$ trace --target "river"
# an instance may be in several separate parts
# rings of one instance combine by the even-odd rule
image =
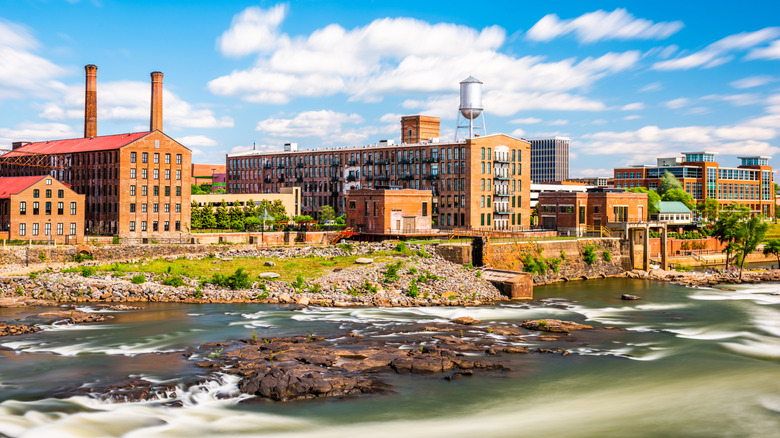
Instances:
[[[563,436],[568,437],[618,436],[623,437],[758,437],[779,436],[780,426],[780,284],[740,285],[730,290],[684,288],[673,284],[624,279],[605,279],[536,287],[534,303],[515,302],[476,308],[312,308],[301,310],[262,304],[226,305],[143,304],[145,310],[114,312],[115,319],[94,325],[48,327],[41,333],[0,339],[0,435],[14,437],[220,437],[277,436],[465,437]],[[233,376],[179,390],[175,398],[183,407],[170,407],[170,401],[113,404],[85,397],[52,398],[61,388],[120,380],[130,375],[153,380],[191,381],[203,371],[174,354],[145,354],[157,352],[175,352],[200,343],[251,336],[253,330],[263,337],[311,333],[327,335],[347,328],[370,336],[374,327],[424,321],[445,322],[457,316],[470,316],[483,321],[511,323],[528,319],[553,318],[624,329],[597,336],[578,331],[569,356],[534,354],[513,357],[511,372],[445,381],[442,377],[394,376],[388,381],[395,387],[393,393],[350,398],[283,403],[261,402],[241,403]],[[0,309],[0,320],[24,318],[16,309]],[[641,301],[620,301],[623,292],[641,296]]]

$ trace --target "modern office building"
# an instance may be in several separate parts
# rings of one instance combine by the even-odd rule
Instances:
[[[771,157],[757,156],[738,157],[741,161],[741,165],[734,167],[721,167],[714,159],[717,152],[683,152],[681,157],[657,158],[657,165],[637,165],[614,169],[615,188],[624,188],[645,187],[649,189],[658,190],[661,178],[667,170],[680,181],[684,190],[698,202],[708,198],[715,199],[721,206],[735,203],[749,207],[751,213],[773,217],[775,210],[775,197],[773,186],[772,168],[768,162]]]
[[[249,151],[227,155],[227,193],[278,193],[282,187],[299,186],[303,191],[303,214],[315,215],[322,206],[330,204],[338,213],[346,212],[346,197],[349,190],[394,186],[409,189],[432,191],[433,199],[431,214],[436,227],[466,227],[492,229],[522,229],[530,226],[530,179],[531,149],[530,142],[501,134],[476,137],[457,142],[440,142],[436,137],[424,138],[438,132],[436,118],[415,116],[403,118],[402,133],[408,137],[410,130],[413,143],[394,144],[390,140],[374,145],[355,147],[327,148],[299,150],[296,144],[286,144],[283,150],[276,152]]]
[[[569,147],[570,139],[565,137],[555,137],[553,138],[533,139],[529,140],[531,144],[531,181],[534,183],[543,183],[548,182],[563,181],[569,179]]]
[[[34,142],[14,142],[12,151],[0,156],[0,176],[33,176],[48,175],[68,185],[78,194],[85,195],[84,230],[85,234],[110,235],[140,239],[173,237],[189,231],[190,211],[191,151],[162,132],[162,72],[152,72],[150,131],[104,136],[97,136],[97,110],[96,65],[86,65],[85,137],[81,138]]]

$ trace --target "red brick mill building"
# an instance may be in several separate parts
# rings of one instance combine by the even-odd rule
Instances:
[[[48,175],[70,186],[73,191],[84,196],[84,233],[90,235],[115,235],[130,239],[173,238],[189,232],[190,216],[190,193],[191,151],[162,132],[162,72],[152,72],[150,131],[102,136],[97,136],[97,106],[96,65],[86,65],[85,116],[84,137],[80,138],[34,142],[14,142],[12,151],[0,156],[0,177]]]

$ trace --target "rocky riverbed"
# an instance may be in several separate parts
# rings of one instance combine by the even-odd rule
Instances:
[[[622,275],[627,278],[636,278],[670,282],[692,287],[699,287],[714,286],[724,284],[742,284],[740,283],[753,284],[763,282],[780,282],[780,270],[776,269],[770,270],[751,271],[745,270],[740,280],[739,270],[721,271],[708,271],[704,272],[698,271],[683,272],[656,269],[649,271],[635,270],[626,272]]]
[[[506,299],[491,283],[480,278],[480,271],[451,263],[434,254],[427,253],[424,247],[411,245],[404,251],[394,253],[394,244],[372,244],[344,245],[330,247],[294,247],[263,250],[234,249],[216,253],[179,256],[189,260],[210,257],[216,262],[243,259],[264,260],[271,265],[282,259],[316,257],[341,257],[358,254],[367,256],[358,259],[356,264],[347,268],[336,268],[315,279],[309,279],[302,283],[276,280],[273,275],[253,279],[250,288],[234,290],[184,278],[185,284],[178,287],[162,285],[162,275],[145,274],[145,283],[133,284],[128,273],[120,278],[105,272],[85,277],[76,272],[44,271],[28,276],[0,277],[0,292],[4,297],[14,296],[61,302],[128,302],[149,301],[202,303],[235,302],[292,303],[296,304],[344,307],[353,306],[448,306],[477,305]],[[381,251],[393,253],[390,261],[374,261],[370,256]],[[178,257],[168,256],[165,260],[172,260]],[[86,266],[97,264],[86,262]]]

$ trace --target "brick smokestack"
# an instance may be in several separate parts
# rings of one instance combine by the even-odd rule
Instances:
[[[158,130],[163,131],[163,72],[156,71],[151,73],[152,84],[151,93],[151,106],[150,131]]]
[[[97,65],[90,64],[85,66],[86,75],[85,104],[84,134],[85,138],[89,137],[93,137],[97,135],[97,94],[96,79]]]

